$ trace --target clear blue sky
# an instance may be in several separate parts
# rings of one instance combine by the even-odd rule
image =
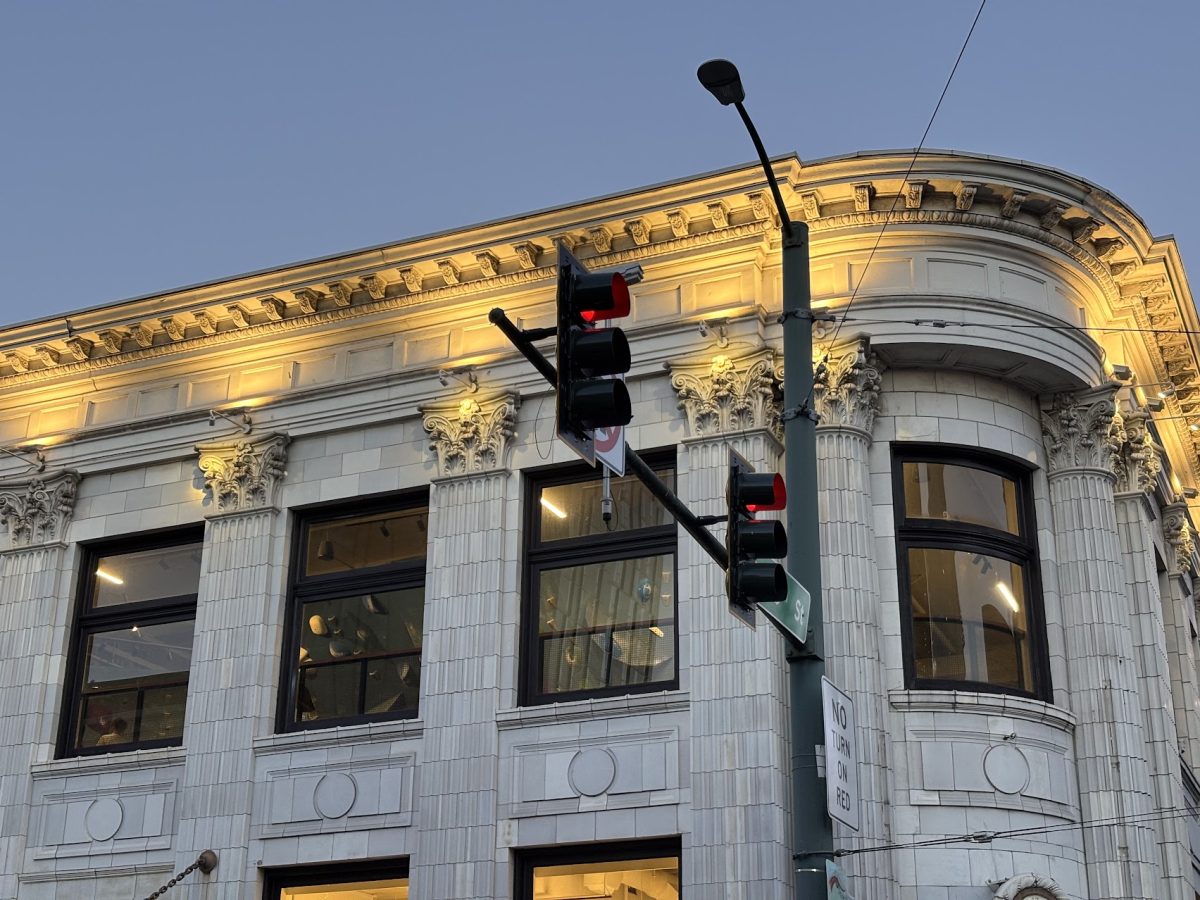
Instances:
[[[976,0],[532,2],[411,2],[271,0],[8,2],[0,9],[0,324],[10,324],[284,263],[386,242],[748,162],[754,153],[734,111],[719,106],[695,81],[696,65],[717,55],[736,61],[748,88],[747,104],[772,155],[793,151],[805,158],[916,145],[978,4]],[[1109,188],[1139,212],[1154,234],[1175,233],[1200,294],[1200,190],[1192,170],[1200,146],[1199,4],[1189,0],[990,0],[926,145],[1023,158],[1065,169]]]

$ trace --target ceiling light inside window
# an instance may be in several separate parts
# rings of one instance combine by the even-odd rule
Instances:
[[[1020,612],[1020,605],[1008,584],[1002,581],[998,581],[995,586],[996,591],[1011,609],[1015,612]]]
[[[124,581],[119,577],[100,568],[95,571],[96,576],[115,585],[123,585]]]
[[[559,519],[563,519],[567,518],[567,513],[553,503],[543,495],[540,497],[540,502],[542,506]]]

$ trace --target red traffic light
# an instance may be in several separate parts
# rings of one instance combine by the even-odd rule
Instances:
[[[747,512],[754,513],[764,511],[783,510],[786,506],[786,488],[783,476],[777,473],[773,475],[751,475],[749,479],[760,478],[765,482],[771,478],[769,488],[765,485],[754,487],[748,484],[743,485],[743,494],[747,496]],[[770,497],[765,496],[769,489]]]
[[[575,275],[571,296],[571,304],[575,313],[586,323],[629,316],[631,309],[631,303],[628,285],[624,277],[618,273],[588,273]]]

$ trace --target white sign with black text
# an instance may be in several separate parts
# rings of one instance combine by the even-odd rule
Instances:
[[[853,700],[822,676],[822,691],[825,743],[827,798],[828,814],[855,831],[859,831],[859,789],[855,735],[855,722]]]

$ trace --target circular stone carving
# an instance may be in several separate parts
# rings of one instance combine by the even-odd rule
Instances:
[[[614,781],[616,772],[616,760],[607,749],[591,748],[578,752],[572,759],[568,769],[568,780],[573,789],[583,796],[597,796],[607,791]]]
[[[85,815],[85,826],[88,834],[94,841],[106,841],[112,838],[117,832],[123,820],[123,807],[116,798],[99,798],[90,804]]]
[[[1002,744],[991,747],[984,756],[983,765],[985,775],[990,784],[999,792],[1007,794],[1017,794],[1024,790],[1028,783],[1030,772],[1028,761],[1020,749],[1010,744]]]
[[[340,818],[348,813],[356,798],[356,784],[352,777],[342,773],[327,773],[319,780],[314,793],[314,805],[317,812],[325,818],[332,819]]]

